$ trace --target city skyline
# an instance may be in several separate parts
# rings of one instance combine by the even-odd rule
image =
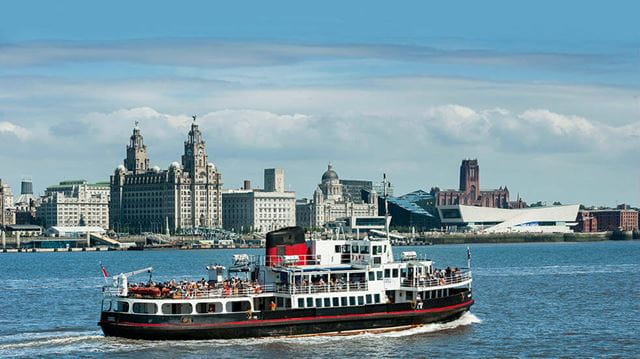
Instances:
[[[538,2],[534,5],[489,2],[465,4],[467,11],[459,12],[456,4],[409,3],[405,9],[367,3],[367,16],[362,16],[358,4],[341,4],[339,14],[331,6],[284,4],[255,4],[256,12],[244,12],[243,5],[197,2],[188,7],[161,7],[142,2],[120,9],[71,1],[57,4],[33,4],[29,2],[13,3],[0,16],[0,158],[3,164],[0,176],[17,192],[22,175],[32,175],[36,191],[41,194],[47,186],[69,178],[104,182],[123,159],[121,150],[135,121],[140,121],[154,165],[166,169],[176,157],[192,114],[197,114],[211,158],[224,175],[225,188],[239,188],[245,178],[259,184],[262,168],[277,167],[286,169],[288,186],[307,199],[328,162],[332,162],[342,177],[378,180],[386,171],[399,194],[432,187],[457,188],[457,168],[462,158],[478,158],[483,168],[482,184],[489,188],[508,185],[514,199],[518,193],[529,203],[537,201],[607,205],[640,203],[640,171],[635,167],[635,152],[640,149],[640,85],[637,29],[635,18],[639,5],[633,2],[606,7],[584,2]]]

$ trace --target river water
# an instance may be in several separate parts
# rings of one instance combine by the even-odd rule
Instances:
[[[435,357],[640,357],[640,241],[621,242],[514,244],[471,244],[475,303],[470,313],[452,323],[431,325],[399,332],[380,334],[365,334],[343,337],[274,338],[222,341],[148,342],[104,337],[98,327],[102,279],[99,267],[101,261],[112,274],[150,266],[155,268],[154,280],[191,278],[205,276],[204,266],[211,263],[227,264],[232,254],[242,252],[260,254],[262,250],[219,250],[116,252],[31,253],[0,254],[0,357],[168,357],[183,358],[208,356],[241,358],[302,357],[334,358],[358,356],[416,358]],[[466,266],[466,245],[437,245],[410,249],[426,254],[440,265]],[[395,247],[396,255],[408,248]]]

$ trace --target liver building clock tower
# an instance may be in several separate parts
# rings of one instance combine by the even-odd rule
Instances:
[[[204,140],[196,122],[196,116],[193,116],[193,120],[187,139],[184,143],[184,153],[182,157],[182,164],[184,177],[180,186],[179,207],[182,214],[182,222],[180,227],[184,228],[205,227],[214,227],[221,226],[221,177],[213,163],[209,163]]]

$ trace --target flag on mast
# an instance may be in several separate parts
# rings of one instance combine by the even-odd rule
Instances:
[[[109,275],[104,265],[100,262],[100,265],[103,276],[105,280],[109,277]]]

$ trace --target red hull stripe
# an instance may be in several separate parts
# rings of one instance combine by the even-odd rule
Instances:
[[[341,318],[386,316],[409,313],[424,313],[441,312],[456,309],[470,305],[475,302],[471,300],[466,302],[454,305],[443,307],[418,310],[410,310],[379,313],[349,314],[342,315],[322,316],[304,317],[277,319],[257,320],[250,320],[209,324],[211,323],[196,323],[184,324],[162,323],[148,323],[120,322],[116,325],[139,327],[164,327],[168,326],[183,327],[215,327],[233,325],[258,324],[279,323],[297,321],[307,321],[323,319],[336,319]]]

